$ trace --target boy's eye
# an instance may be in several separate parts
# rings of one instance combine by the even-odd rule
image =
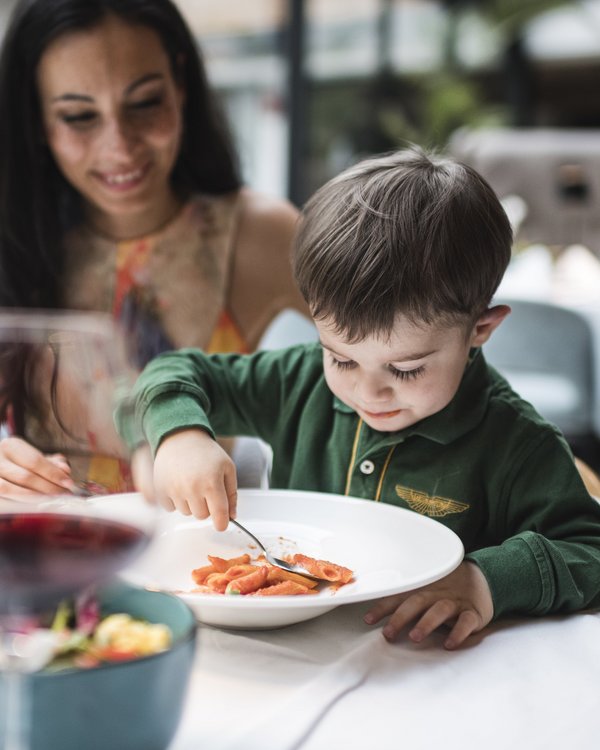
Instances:
[[[400,370],[394,367],[390,366],[390,370],[393,375],[401,380],[411,380],[416,378],[420,376],[423,372],[425,368],[421,366],[411,370]]]
[[[331,355],[331,361],[337,368],[341,370],[345,370],[350,369],[354,367],[356,363],[351,360],[345,360],[345,361],[337,359]]]

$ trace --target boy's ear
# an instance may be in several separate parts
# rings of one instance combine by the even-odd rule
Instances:
[[[493,332],[511,312],[511,308],[507,305],[496,305],[486,310],[479,318],[476,322],[472,330],[470,341],[471,347],[479,347],[487,341]]]

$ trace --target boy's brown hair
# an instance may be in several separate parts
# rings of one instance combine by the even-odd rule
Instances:
[[[362,161],[328,182],[315,193],[304,208],[292,255],[295,278],[316,319],[331,318],[337,329],[351,340],[360,340],[368,335],[385,335],[392,331],[397,313],[405,314],[413,323],[442,323],[473,322],[488,306],[501,280],[511,255],[512,233],[508,219],[496,195],[486,181],[471,168],[446,157],[426,153],[416,146],[401,151]]]

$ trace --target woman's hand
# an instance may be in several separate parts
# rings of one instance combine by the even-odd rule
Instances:
[[[193,515],[201,520],[211,516],[214,527],[218,530],[226,530],[230,517],[235,517],[237,501],[237,479],[235,465],[226,452],[205,431],[198,429],[189,429],[174,433],[163,440],[155,456],[152,478],[148,470],[147,454],[143,449],[134,456],[133,473],[136,486],[148,499],[154,499],[166,510],[177,510],[185,515]]]
[[[376,624],[385,616],[390,615],[389,619],[382,631],[387,640],[394,641],[405,626],[416,620],[408,635],[411,640],[420,642],[442,624],[451,624],[450,632],[443,643],[446,649],[454,649],[464,642],[469,635],[482,629],[490,622],[493,616],[493,604],[490,590],[486,579],[477,565],[468,561],[463,561],[457,569],[442,579],[419,589],[402,594],[388,597],[377,602],[364,618],[368,624]]]
[[[0,494],[9,497],[17,497],[32,493],[49,494],[54,495],[74,490],[75,485],[71,477],[70,468],[65,457],[60,454],[45,455],[21,438],[15,437],[9,437],[0,440]]]

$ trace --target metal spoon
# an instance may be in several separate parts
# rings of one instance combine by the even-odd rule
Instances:
[[[291,564],[282,559],[273,556],[259,539],[240,523],[236,520],[230,518],[230,522],[232,523],[251,538],[260,548],[263,552],[267,561],[272,565],[287,571],[301,575],[316,581],[328,580],[312,574],[305,570],[302,566]]]

